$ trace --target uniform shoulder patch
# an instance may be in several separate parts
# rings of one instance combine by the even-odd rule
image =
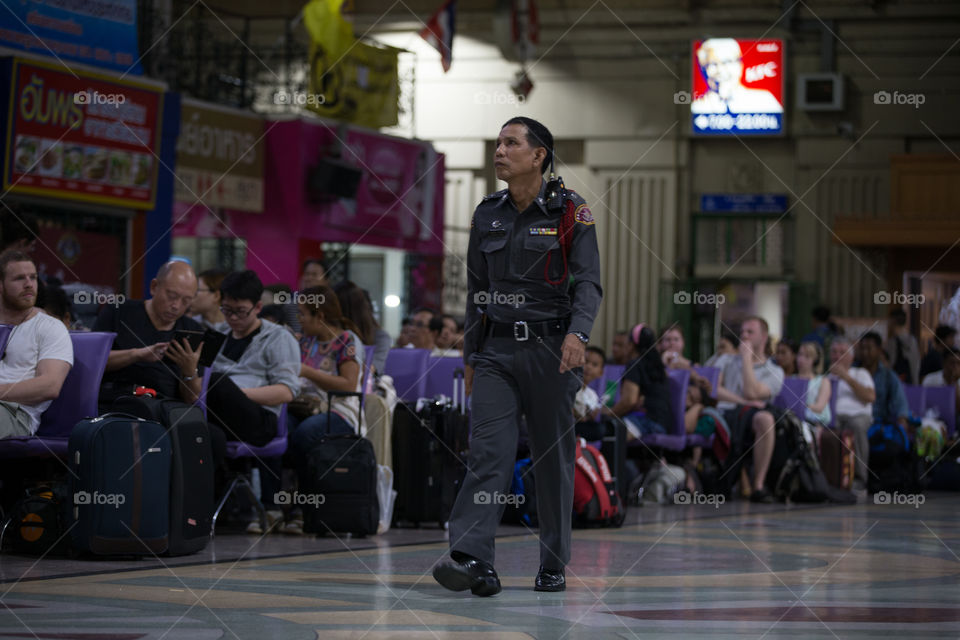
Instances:
[[[595,221],[589,208],[584,202],[575,208],[574,214],[575,222],[586,225],[593,225]]]

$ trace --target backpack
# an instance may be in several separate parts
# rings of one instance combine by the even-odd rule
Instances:
[[[45,486],[28,489],[26,496],[16,503],[4,527],[5,533],[10,536],[10,543],[15,552],[41,556],[49,554],[66,555],[70,553],[70,536],[66,535],[68,530],[64,524],[68,519],[68,509],[67,490],[64,484]]]
[[[615,483],[605,459],[598,450],[585,442],[577,440],[576,461],[574,480],[574,523],[581,526],[621,526],[625,517],[625,506],[616,490]]]
[[[915,492],[920,490],[921,460],[912,447],[906,430],[898,424],[883,424],[877,423],[870,427],[867,434],[870,448],[869,459],[868,489],[872,494],[882,491],[893,492]]]
[[[857,499],[852,492],[830,487],[819,464],[817,453],[804,436],[803,422],[789,409],[775,410],[776,425],[776,442],[767,478],[768,485],[773,478],[773,494],[784,501],[817,503],[829,501],[838,503],[855,504]]]
[[[527,457],[519,460],[515,463],[513,477],[511,482],[510,493],[516,499],[507,502],[503,520],[508,523],[521,524],[531,527],[537,527],[538,523],[535,486],[535,482],[531,458]]]

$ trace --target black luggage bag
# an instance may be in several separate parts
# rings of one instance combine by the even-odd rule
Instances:
[[[111,406],[111,410],[160,423],[167,429],[172,444],[172,455],[170,475],[169,522],[169,542],[168,555],[185,555],[201,551],[209,542],[215,498],[215,471],[213,462],[209,427],[201,409],[173,399],[160,399],[144,396],[124,396],[116,399]]]
[[[364,437],[354,434],[324,436],[309,453],[305,477],[301,477],[300,491],[294,493],[293,500],[303,510],[304,532],[321,534],[346,532],[363,536],[377,533],[379,521],[379,503],[377,495],[378,467],[372,443]]]
[[[394,485],[398,495],[394,511],[394,526],[406,523],[416,526],[428,522],[437,522],[442,529],[448,520],[466,472],[466,462],[469,445],[469,421],[465,407],[465,390],[462,368],[454,372],[454,393],[451,401],[426,400],[421,402],[420,411],[406,403],[399,403],[395,409],[392,436],[394,471]]]

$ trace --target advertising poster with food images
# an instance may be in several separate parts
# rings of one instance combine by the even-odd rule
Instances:
[[[12,98],[8,115],[4,188],[12,191],[145,209],[154,207],[163,91],[135,80],[121,82],[87,73],[74,73],[37,63],[14,60],[12,75]]]

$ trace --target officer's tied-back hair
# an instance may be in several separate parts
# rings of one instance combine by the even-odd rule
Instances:
[[[547,169],[551,164],[553,157],[553,150],[554,140],[550,131],[541,123],[531,118],[519,116],[510,119],[501,128],[514,124],[519,124],[525,126],[527,131],[526,136],[527,143],[533,148],[542,147],[546,148],[546,154],[541,166],[541,173],[545,173]]]

